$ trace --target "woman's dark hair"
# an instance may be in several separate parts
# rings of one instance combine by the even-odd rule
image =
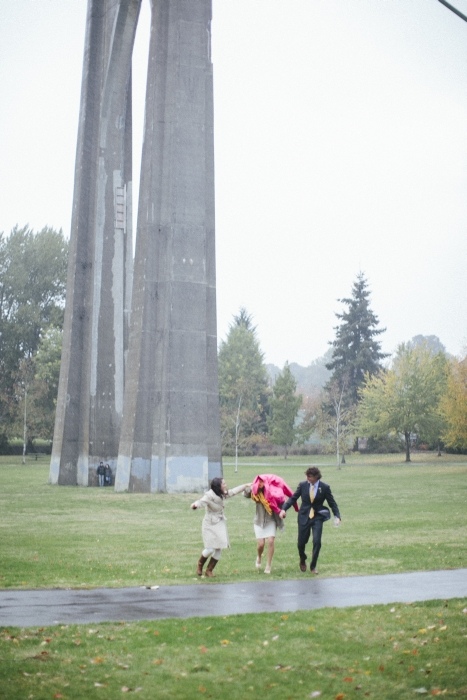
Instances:
[[[225,498],[225,494],[223,492],[222,487],[222,483],[223,479],[220,477],[216,477],[211,480],[210,486],[213,492],[217,495],[222,498]]]

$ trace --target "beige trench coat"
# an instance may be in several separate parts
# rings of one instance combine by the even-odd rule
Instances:
[[[202,533],[204,548],[209,549],[224,549],[229,547],[229,541],[225,515],[224,512],[226,499],[240,493],[246,488],[247,484],[244,484],[228,490],[225,498],[218,497],[211,489],[205,493],[202,498],[194,502],[195,508],[205,507],[206,509],[202,525]]]

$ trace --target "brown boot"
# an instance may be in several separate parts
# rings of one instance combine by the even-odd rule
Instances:
[[[214,577],[213,570],[218,562],[218,560],[211,557],[211,558],[205,572],[206,577]]]
[[[198,562],[197,569],[197,574],[198,576],[202,576],[203,571],[203,567],[208,558],[201,555],[201,556]]]

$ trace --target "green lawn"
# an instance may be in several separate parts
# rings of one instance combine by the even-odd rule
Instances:
[[[20,457],[15,464],[3,458],[0,467],[1,555],[0,588],[131,586],[154,584],[165,585],[196,583],[195,566],[202,547],[201,524],[204,511],[192,511],[189,507],[194,494],[117,494],[111,489],[48,486],[48,464],[32,462],[22,466]],[[325,525],[319,567],[322,576],[328,577],[466,567],[467,556],[467,457],[414,455],[412,464],[404,464],[400,455],[374,458],[351,456],[340,470],[327,458],[312,459],[322,470],[324,480],[330,484],[343,516],[342,527],[334,528],[330,522]],[[254,509],[251,501],[239,495],[227,503],[226,508],[231,545],[216,568],[216,581],[255,580],[255,542],[252,523]],[[224,463],[225,478],[230,486],[250,481],[260,472],[278,472],[294,489],[311,460],[303,459],[242,460],[235,474],[233,463]],[[272,577],[281,579],[300,578],[296,545],[296,519],[292,509],[287,515],[285,532],[278,536]]]
[[[248,615],[132,623],[0,629],[0,697],[8,700],[89,699],[112,700],[131,693],[142,699],[167,698],[241,699],[262,694],[270,700],[374,698],[380,700],[403,700],[420,696],[466,697],[467,599],[315,611],[305,613]],[[21,458],[0,458],[0,588],[75,587],[199,584],[194,570],[201,547],[201,511],[190,511],[193,494],[117,494],[111,489],[48,486],[48,462],[21,463]],[[295,488],[306,467],[316,463],[331,486],[344,518],[341,528],[325,525],[319,578],[467,567],[467,457],[416,455],[407,466],[400,456],[351,456],[340,470],[329,457],[241,460],[236,474],[232,461],[224,460],[224,474],[229,486],[249,481],[258,473],[275,472]],[[216,569],[215,583],[255,580],[260,576],[254,568],[253,504],[239,494],[226,505],[231,545]],[[298,570],[295,516],[289,510],[285,532],[278,538],[271,580],[304,577]]]
[[[107,700],[134,695],[141,700],[211,698],[217,700],[265,697],[269,700],[343,699],[408,700],[423,696],[443,695],[449,698],[466,697],[467,681],[465,671],[467,620],[466,600],[451,600],[416,604],[312,611],[308,613],[250,615],[183,620],[165,620],[154,622],[68,626],[0,631],[0,697],[10,700],[62,698],[68,700]]]

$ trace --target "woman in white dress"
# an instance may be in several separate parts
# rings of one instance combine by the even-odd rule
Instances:
[[[210,483],[210,489],[202,497],[191,504],[193,510],[204,506],[206,510],[202,525],[202,533],[204,548],[199,559],[197,569],[197,575],[202,576],[204,564],[211,557],[205,572],[206,577],[213,577],[213,571],[221,556],[222,549],[229,547],[229,539],[224,511],[225,505],[225,500],[245,490],[250,484],[243,484],[232,489],[228,489],[224,478],[216,477]]]
[[[257,570],[261,569],[264,550],[267,542],[266,564],[264,574],[270,574],[275,547],[275,540],[277,529],[282,530],[285,525],[279,514],[283,503],[292,492],[290,488],[282,478],[272,474],[264,474],[256,477],[251,486],[245,490],[244,495],[251,498],[255,502],[256,506],[254,521],[254,530],[257,543],[257,555],[255,565]]]

